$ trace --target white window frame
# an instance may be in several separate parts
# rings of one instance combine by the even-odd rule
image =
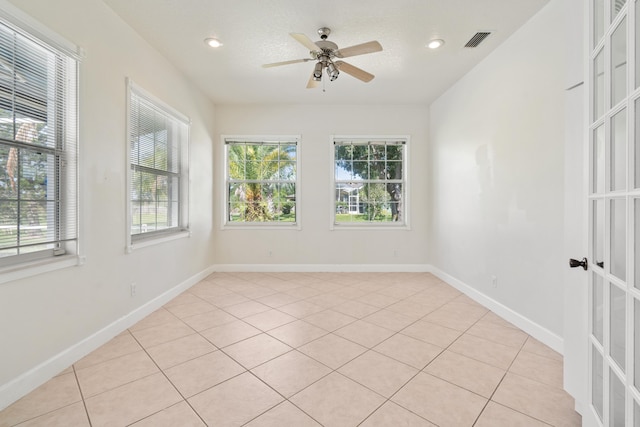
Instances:
[[[189,190],[190,184],[189,169],[190,119],[143,89],[128,77],[126,81],[127,91],[127,114],[126,159],[127,169],[126,192],[126,239],[127,245],[125,249],[126,253],[131,253],[133,250],[185,237],[190,237],[189,220]],[[133,94],[152,105],[158,111],[177,123],[186,127],[184,139],[179,141],[179,170],[178,226],[166,229],[138,234],[132,234],[133,217],[132,212],[131,187],[133,178],[133,169],[131,161],[132,115],[131,103]]]
[[[360,230],[364,229],[373,230],[410,230],[410,193],[409,170],[409,161],[410,135],[331,135],[329,144],[330,158],[330,207],[329,215],[330,221],[329,230]],[[335,155],[335,148],[336,142],[346,142],[349,141],[356,141],[361,142],[372,141],[404,141],[402,178],[403,184],[402,215],[402,221],[394,222],[376,222],[372,221],[356,222],[336,222],[336,185],[338,180],[336,180]]]
[[[84,258],[80,256],[79,213],[78,147],[79,143],[78,102],[79,63],[84,53],[80,48],[51,30],[12,4],[4,0],[0,0],[0,19],[4,25],[27,39],[68,62],[66,66],[67,74],[64,83],[67,89],[65,93],[64,132],[60,138],[56,136],[56,145],[60,147],[60,139],[66,143],[61,151],[56,147],[56,152],[62,154],[64,166],[56,172],[59,177],[54,184],[48,183],[59,194],[64,195],[57,199],[60,208],[53,225],[57,229],[67,228],[67,237],[60,236],[54,248],[21,255],[8,256],[0,264],[0,284],[84,263]]]
[[[221,158],[223,159],[222,178],[224,199],[224,203],[222,207],[222,229],[278,229],[301,230],[301,171],[300,167],[301,161],[301,135],[221,135],[221,146],[222,151]],[[232,222],[228,220],[228,209],[230,201],[229,192],[229,187],[230,181],[228,171],[229,166],[227,150],[230,141],[253,142],[257,144],[268,142],[296,142],[296,164],[295,195],[295,205],[296,221],[292,222],[279,222],[275,221],[265,222]]]

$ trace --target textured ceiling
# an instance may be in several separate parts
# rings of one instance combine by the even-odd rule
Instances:
[[[166,56],[216,104],[278,103],[323,104],[429,104],[536,13],[549,0],[324,0],[318,1],[284,0],[103,0],[152,45]],[[375,79],[366,84],[342,72],[335,82],[326,81],[315,89],[305,89],[313,67],[313,61],[266,69],[261,64],[308,57],[307,49],[289,36],[290,32],[305,33],[314,41],[318,40],[317,29],[324,26],[331,28],[330,40],[342,48],[376,39],[384,47],[382,52],[348,58],[346,61],[375,75]],[[477,31],[493,32],[479,47],[472,49],[462,47]],[[213,50],[202,42],[207,37],[217,37],[224,43],[223,47]],[[427,49],[424,44],[433,38],[443,38],[446,44],[438,50]]]

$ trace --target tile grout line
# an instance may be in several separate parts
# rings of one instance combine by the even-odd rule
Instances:
[[[418,414],[403,406],[399,403],[392,400],[392,398],[406,386],[410,382],[414,379],[421,373],[432,375],[424,371],[430,364],[446,351],[455,342],[475,324],[479,319],[471,325],[446,347],[444,348],[435,356],[422,368],[391,395],[384,403],[391,402],[416,415],[432,424],[437,425],[436,423]],[[444,379],[437,377],[435,377],[441,380],[472,393],[477,394],[465,388]],[[447,304],[447,302],[432,311],[419,319],[415,323],[421,320],[426,316]],[[401,334],[401,331],[399,331],[395,334]],[[373,415],[373,412],[369,415],[369,416]],[[411,326],[412,324],[407,326]],[[387,338],[390,339],[391,337]]]
[[[18,421],[16,424],[11,424],[11,427],[17,427],[24,423],[36,420],[36,419],[53,413],[62,409],[67,408],[78,403],[82,402],[89,425],[91,426],[91,421],[87,410],[86,405],[83,394],[75,373],[75,369],[72,364],[70,367],[74,371],[64,375],[69,375],[73,373],[75,382],[78,388],[80,395],[80,400],[70,403],[64,405],[50,410],[45,412],[40,413],[29,418]],[[58,374],[50,379],[52,379],[62,375],[63,370]],[[6,409],[10,407],[8,407],[0,411],[0,414]]]
[[[319,361],[299,351],[296,347],[292,347],[275,337],[267,333],[267,331],[263,331],[261,332],[277,340],[290,347],[291,347],[291,350],[283,354],[263,362],[253,368],[248,369],[238,361],[236,360],[230,355],[223,351],[223,347],[219,349],[237,363],[244,368],[248,370],[244,371],[249,373],[276,393],[281,396],[284,400],[270,408],[257,415],[253,418],[243,425],[246,425],[268,412],[275,407],[280,405],[284,402],[288,402],[320,425],[320,427],[324,425],[297,405],[288,398],[280,393],[280,392],[264,381],[254,373],[251,370],[270,362],[289,353],[296,352],[310,358],[318,363],[328,367],[330,370],[327,374],[314,381],[292,395],[291,398],[304,390],[328,376],[336,371]],[[302,319],[295,316],[291,316],[297,319],[286,324],[289,324]],[[289,314],[281,311],[276,308],[271,308],[277,311],[289,315]],[[317,340],[333,332],[329,332],[321,337],[315,338]],[[277,329],[277,327],[270,330]],[[316,341],[313,340],[309,342]],[[306,343],[302,345],[309,344]],[[253,337],[249,337],[248,339]]]
[[[493,400],[493,397],[506,377],[518,357],[523,350],[526,343],[530,337],[527,333],[527,339],[523,342],[515,356],[509,365],[501,379],[491,394],[491,395],[473,423],[474,427],[479,420],[482,414],[490,402],[497,404],[514,411],[526,416],[530,417],[545,424],[549,424],[533,416],[529,415],[509,406],[505,405]]]
[[[85,412],[90,427],[93,425],[92,422],[87,406],[85,397],[77,375],[75,364],[71,365],[73,371],[74,377],[75,380],[80,394],[81,399]]]
[[[283,354],[274,357],[270,359],[265,361],[253,368],[249,369],[237,360],[235,359],[229,354],[223,350],[225,348],[230,346],[257,336],[257,335],[251,336],[253,337],[248,337],[235,343],[229,345],[225,347],[219,347],[212,343],[216,348],[241,366],[245,369],[245,372],[241,373],[237,375],[227,379],[213,386],[199,392],[198,394],[217,386],[247,372],[251,373],[253,376],[262,382],[281,396],[287,401],[288,401],[292,404],[297,407],[294,403],[289,401],[289,399],[285,397],[278,392],[266,383],[263,381],[252,372],[251,369],[255,369],[257,367],[270,362],[271,361],[275,359],[293,351],[298,351],[296,347],[292,347],[288,344],[287,343],[282,341],[276,337],[268,333],[268,331],[279,328],[281,326],[295,322],[299,320],[304,322],[304,319],[304,318],[316,313],[313,313],[309,315],[301,318],[300,317],[292,316],[297,320],[292,320],[292,321],[282,325],[278,326],[267,331],[265,331],[257,327],[255,328],[261,331],[261,333],[263,333],[277,340],[290,347],[291,347],[291,350]],[[234,304],[230,306],[224,307],[215,306],[215,304],[213,304],[205,300],[194,294],[189,293],[189,294],[194,296],[197,298],[201,299],[205,302],[212,305],[234,317],[239,321],[241,321],[254,327],[256,326],[252,325],[244,320],[244,318],[241,318],[225,310],[225,308],[231,307],[235,305],[244,304],[242,303]],[[361,355],[362,354],[360,354],[346,362],[336,369],[330,367],[328,368],[333,370],[324,376],[313,382],[303,389],[297,392],[296,394],[307,388],[334,372],[343,376],[344,376],[342,373],[338,372],[338,368],[339,369],[345,365]],[[291,314],[281,311],[276,308],[271,307],[256,300],[245,296],[240,293],[230,290],[232,293],[237,294],[249,299],[246,302],[252,301],[265,305],[271,309],[291,316]],[[182,394],[175,386],[160,367],[156,364],[158,367],[163,373],[167,379],[183,398],[183,400],[187,402],[192,409],[197,413],[193,407],[189,404],[187,400]],[[163,307],[178,319],[187,326],[193,329],[183,320],[187,318],[185,317],[184,319],[179,317],[165,307]],[[358,321],[363,321],[367,323],[370,323],[365,321],[363,316],[363,318],[357,318],[352,322],[346,325],[343,325],[340,329],[354,323]],[[380,308],[379,307],[371,306],[379,309],[365,316],[366,317],[377,313],[383,310],[388,306]],[[334,331],[323,335],[322,336],[303,344],[304,345],[308,344],[312,342],[330,334],[333,334]],[[354,382],[378,394],[378,393],[374,391],[354,380],[348,377],[344,377]],[[322,294],[320,294],[308,297],[299,300],[293,303],[304,301],[311,298],[315,297]],[[398,302],[403,301],[409,298],[417,293],[421,293],[418,291],[411,295],[399,300]],[[147,353],[146,348],[142,346],[142,345],[136,338],[136,340],[145,351],[152,360],[151,356]],[[355,300],[365,295],[362,295],[362,296],[351,299],[347,298],[348,301],[353,301],[360,302]],[[411,324],[407,325],[407,327],[421,320],[423,318],[422,317],[417,319],[413,322]],[[345,337],[340,337],[342,338],[352,342],[356,344],[360,345],[362,344],[356,343],[354,342]],[[448,303],[443,303],[441,306],[431,311],[431,312],[436,310],[441,307],[447,304]],[[325,311],[329,309],[334,307],[334,306],[327,308],[323,308],[325,309],[318,312],[320,312]],[[370,350],[372,351],[376,351],[371,348],[365,347],[367,349],[365,352]],[[368,292],[364,294],[366,295],[371,294],[377,292]],[[392,331],[395,333],[391,336],[394,336],[396,335],[400,332]],[[202,336],[199,331],[194,331],[198,335]],[[304,285],[300,286],[292,289],[295,289],[304,287]],[[170,342],[182,338],[181,336],[180,338],[176,338],[175,340],[167,341]],[[313,358],[312,359],[317,361],[325,366],[323,363]],[[306,323],[316,327],[318,327],[307,322],[304,323]],[[303,411],[303,412],[309,416],[313,419],[310,415]],[[274,407],[269,408],[266,412],[271,409],[273,408]],[[183,305],[184,304],[179,304],[175,306]],[[248,315],[250,316],[246,316],[244,317],[249,317],[253,315]],[[372,325],[376,326],[380,326],[378,325],[372,324]],[[399,362],[404,364],[404,362],[398,361]],[[425,315],[425,316],[430,313],[430,312],[426,314]],[[206,330],[204,330],[200,332],[204,332]],[[186,363],[188,361],[186,361],[182,363]],[[387,399],[383,404],[386,403]],[[203,336],[203,338],[205,338],[206,339],[207,338]],[[328,293],[332,293],[334,292],[330,292]],[[383,295],[385,294],[381,294],[379,295]],[[186,317],[190,317],[192,316],[188,316]],[[383,340],[383,342],[385,341],[387,340]],[[304,355],[308,357],[310,356]],[[210,342],[209,340],[206,341]],[[298,409],[302,410],[301,408]],[[199,413],[198,416],[200,416]],[[259,286],[261,285],[256,285]],[[255,313],[258,314],[260,313]],[[346,313],[341,313],[344,314]],[[401,313],[396,313],[399,314]],[[322,329],[324,328],[319,328]],[[157,344],[160,345],[162,344]],[[378,409],[377,407],[376,410]]]
[[[431,421],[395,402],[391,399],[395,396],[421,373],[432,375],[424,371],[446,351],[451,351],[457,354],[461,354],[450,349],[452,346],[467,334],[490,342],[494,340],[468,333],[470,329],[487,317],[492,311],[488,310],[463,331],[452,329],[461,333],[420,369],[399,387],[388,398],[338,370],[370,351],[412,368],[417,368],[393,357],[380,352],[376,347],[398,335],[402,335],[423,343],[434,345],[429,342],[401,333],[403,331],[421,321],[426,321],[425,317],[456,301],[463,293],[458,292],[456,296],[450,298],[445,296],[442,303],[437,307],[430,310],[399,330],[390,329],[364,319],[385,311],[397,315],[403,315],[403,313],[388,309],[393,305],[404,302],[411,302],[412,298],[419,294],[428,295],[430,289],[437,292],[436,286],[445,282],[440,281],[433,284],[430,281],[425,289],[415,291],[415,285],[411,282],[392,282],[387,285],[382,281],[372,279],[368,277],[357,275],[353,277],[353,281],[344,275],[336,277],[330,275],[325,277],[322,272],[317,275],[299,273],[304,277],[305,281],[315,279],[309,283],[299,284],[295,283],[296,279],[283,278],[267,272],[253,273],[222,273],[228,275],[230,282],[225,285],[215,282],[216,277],[211,281],[204,279],[198,283],[205,283],[216,289],[230,292],[219,296],[234,295],[247,299],[245,301],[221,307],[205,299],[197,294],[189,292],[190,288],[180,295],[188,294],[200,301],[171,305],[170,307],[178,307],[188,304],[202,302],[211,305],[212,309],[203,312],[180,317],[175,314],[165,306],[160,307],[190,329],[194,335],[198,335],[213,346],[213,350],[204,354],[183,361],[167,369],[187,363],[205,355],[219,351],[243,368],[243,372],[228,378],[191,396],[192,397],[218,386],[248,372],[256,379],[265,385],[283,399],[279,402],[255,416],[243,425],[250,423],[285,402],[289,403],[316,422],[321,423],[294,403],[290,399],[327,377],[335,373],[383,398],[383,402],[369,413],[358,425],[363,423],[389,402],[398,406],[424,420]],[[295,351],[326,367],[330,370],[324,375],[297,391],[288,398],[257,376],[252,370]],[[228,354],[224,349],[263,334],[285,345],[291,349],[263,362],[249,369]],[[364,348],[364,352],[357,355],[343,363],[335,369],[298,349],[330,335],[338,337]],[[254,328],[259,332],[257,334],[227,345],[221,348],[205,337],[203,333],[211,329],[234,323],[239,321]],[[292,346],[270,333],[277,329],[298,321],[298,320],[327,332],[322,335],[300,345]],[[336,333],[338,331],[360,321],[392,332],[390,336],[371,346],[364,345]],[[527,337],[519,347],[514,357],[500,379],[474,421],[473,426],[477,423],[491,402],[546,424],[534,416],[526,414],[508,406],[492,400],[508,374],[518,375],[510,371],[519,356],[524,353],[529,353],[550,360],[556,360],[550,357],[532,352],[528,352],[524,349],[531,336],[525,333]],[[331,331],[304,320],[313,315],[326,312],[330,310],[348,316],[356,317],[355,319]],[[198,331],[189,325],[186,320],[195,316],[211,313],[217,310],[221,311],[236,319],[228,322]],[[243,319],[271,311],[285,314],[295,319],[269,329],[262,329]],[[287,292],[295,289],[313,289],[320,292],[314,295],[304,297],[291,303],[273,307],[258,300],[273,295],[282,294],[297,298]],[[206,426],[205,421],[171,380],[166,373],[151,356],[147,349],[141,343],[131,330],[127,329],[128,332],[175,390],[182,399]],[[322,308],[320,311],[300,316],[295,316],[279,309],[285,306],[301,302],[307,302]],[[361,317],[357,317],[334,309],[339,306],[350,302],[354,302],[372,307],[376,310]],[[253,302],[265,306],[267,310],[241,317],[226,310],[231,307],[248,302]],[[359,300],[372,295],[379,295],[384,297],[397,299],[396,301],[381,307]],[[87,401],[82,390],[75,365],[72,365],[75,381],[78,388],[88,422],[92,425],[87,406]],[[332,295],[346,300],[334,305],[316,304],[310,299]],[[484,398],[484,397],[475,392],[434,375],[438,379]],[[146,416],[135,422],[148,418],[181,403],[177,402],[169,406]],[[297,284],[292,288],[280,290],[270,286],[284,286],[284,283]],[[155,374],[155,372],[120,385],[110,390],[115,389]],[[192,334],[188,334],[156,345],[158,346],[176,341]],[[462,356],[493,367],[493,365],[469,356],[462,354]],[[390,295],[392,288],[406,284],[411,286],[399,287],[395,295]],[[520,376],[546,386],[555,387],[528,377],[520,375]],[[327,284],[331,284],[332,290],[322,292],[321,288]],[[270,282],[267,278],[273,278],[281,280],[283,284]],[[260,294],[260,289],[274,292],[266,294]],[[431,322],[443,327],[449,327],[435,322]],[[396,297],[400,293],[404,294],[403,298]],[[260,282],[254,281],[256,279],[266,278]],[[339,283],[336,278],[343,279],[343,283]],[[388,289],[391,290],[387,294],[381,292]],[[496,322],[495,326],[504,326]],[[458,304],[466,304],[461,300]],[[202,286],[205,290],[209,286]],[[46,414],[39,414],[36,418]],[[57,408],[50,413],[62,408]],[[355,290],[349,293],[349,289]],[[109,390],[105,390],[97,396]]]
[[[332,334],[336,331],[328,331],[328,333],[323,335],[322,336],[303,344],[297,347],[292,347],[292,350],[284,354],[286,354],[295,351],[307,357],[309,357],[313,360],[323,365],[323,366],[327,366],[330,370],[327,374],[321,377],[314,381],[295,393],[290,397],[292,397],[298,394],[320,381],[333,373],[340,375],[349,380],[353,381],[357,384],[366,388],[379,395],[380,394],[376,392],[354,380],[337,371],[339,369],[358,357],[370,350],[373,348],[366,348],[366,352],[362,353],[347,361],[335,369],[314,358],[299,351],[298,348],[320,339],[330,334]],[[312,419],[322,425],[319,421],[314,418],[311,414],[309,414],[293,402],[288,398],[283,395],[276,390],[272,388],[269,384],[263,381],[256,375],[250,370],[247,370],[254,376],[281,396],[288,402],[297,408]],[[362,320],[362,318],[357,318],[353,321],[337,329],[340,329],[356,322]],[[281,355],[273,358],[258,365],[252,369],[270,362],[283,355]],[[272,409],[270,408],[252,419],[255,419]],[[264,333],[281,342],[278,338],[273,336],[269,334],[265,331]],[[368,415],[365,419],[367,418],[380,408],[378,407]],[[308,317],[299,318],[295,316],[292,317],[296,317],[296,319],[304,322],[304,318]],[[382,310],[384,308],[380,308],[380,309],[368,315],[374,314]],[[319,312],[326,311],[333,307],[329,307]],[[349,341],[354,342],[347,338],[341,337]],[[385,400],[380,406],[387,402]],[[275,407],[282,403],[281,402],[274,406]],[[353,301],[356,299],[351,299],[348,301]],[[286,314],[290,315],[289,313],[283,312]],[[314,312],[308,316],[315,314]],[[361,344],[353,342],[356,344],[361,345]],[[288,345],[287,343],[283,342],[286,345]],[[304,299],[298,301],[304,301]],[[279,312],[280,310],[275,309]],[[315,325],[310,324],[314,327]],[[308,299],[314,297],[309,297]],[[272,329],[277,329],[277,327]],[[319,328],[322,329],[327,330],[323,328]],[[311,324],[306,322],[304,323]]]
[[[204,424],[207,425],[207,424],[201,416],[195,409],[188,400],[171,380],[166,373],[158,364],[148,352],[146,348],[140,343],[136,337],[132,335],[134,339],[142,348],[145,353],[158,369],[169,383],[175,389],[178,394],[182,399],[182,401],[186,403]],[[146,416],[133,422],[134,423],[150,417],[180,403],[181,402],[177,402],[173,404],[160,410]],[[214,353],[216,350],[212,352],[206,354]],[[151,374],[147,376],[154,375],[155,374]]]
[[[487,310],[487,312],[466,329],[453,341],[446,347],[436,356],[424,367],[403,385],[400,389],[384,402],[375,410],[369,414],[365,420],[379,409],[383,405],[387,402],[401,389],[410,381],[421,372],[424,372],[424,370],[445,351],[447,350],[457,341],[465,334],[475,325],[483,319],[488,313],[494,313],[490,310]],[[490,397],[488,398],[486,403],[482,410],[479,413],[474,424],[478,420],[480,416],[484,411],[489,402],[492,402],[492,398],[495,393],[511,368],[511,367],[520,353],[523,349],[524,345],[530,337],[527,333],[527,338],[520,346],[516,355],[512,360],[509,365],[509,367],[505,370],[503,375],[500,381],[493,391]],[[401,331],[414,324],[419,321],[424,320],[424,317],[433,312],[452,302],[461,295],[455,297],[450,299],[442,304],[438,307],[432,310],[419,318],[412,323],[406,326],[400,331],[394,331],[393,330],[394,334],[381,342],[381,343],[391,338],[396,335],[401,333]],[[354,321],[337,329],[338,330],[360,320],[369,323],[364,318],[379,312],[388,308],[389,304],[384,307],[375,307],[380,309],[376,310],[378,311],[373,312],[362,318],[358,318]],[[360,297],[374,293],[387,296],[391,295],[381,294],[376,291],[371,291],[366,294],[359,297],[348,299],[351,301],[355,301]],[[332,371],[339,374],[345,376],[337,371],[342,367],[353,360],[362,355],[359,355],[350,360],[346,362],[338,368]],[[406,300],[417,293],[421,293],[423,291],[419,291],[409,296],[402,298],[395,303]],[[368,389],[375,392],[366,386],[348,377],[345,377]],[[378,353],[378,351],[374,350],[373,347],[364,347],[368,349],[365,351],[373,351]],[[355,342],[348,339],[348,338],[337,335],[344,339],[346,339],[356,344],[361,345],[361,344]],[[329,307],[325,307],[324,311],[328,310],[333,308],[334,306]],[[455,386],[460,387],[456,384],[450,382],[446,380],[443,380]],[[476,393],[463,387],[461,388],[466,390],[477,395]],[[506,407],[517,412],[521,413],[521,412],[507,406]],[[485,339],[484,337],[479,337],[473,334],[469,334],[478,338]],[[512,329],[520,331],[517,327]],[[306,388],[310,386],[316,382],[304,387]],[[303,320],[305,318],[298,318],[299,320]],[[397,361],[397,359],[391,357],[392,359]],[[496,324],[496,326],[501,326],[503,325]],[[330,333],[332,334],[336,331],[332,331]],[[485,363],[487,362],[479,361],[481,363]],[[485,396],[478,395],[483,398]],[[477,359],[471,358],[472,359],[477,361]],[[538,418],[532,417],[533,418],[537,420]],[[353,286],[352,284],[347,286]],[[397,362],[405,363],[401,361]],[[522,415],[530,416],[526,414]],[[320,381],[319,379],[315,382]],[[396,314],[401,314],[400,312]],[[313,340],[309,342],[316,341]],[[466,356],[462,355],[465,357],[470,357]],[[389,305],[396,304],[394,303]],[[493,403],[500,404],[495,402]],[[307,299],[312,297],[308,297]],[[320,337],[316,339],[320,339]],[[389,357],[385,355],[383,356]],[[317,361],[321,363],[323,362]],[[409,410],[409,412],[413,412]],[[376,344],[379,345],[380,343]],[[439,378],[442,380],[444,379]],[[372,324],[378,326],[378,325]],[[333,292],[328,292],[331,293]],[[356,301],[359,302],[361,301]],[[284,313],[287,314],[289,313]],[[346,313],[341,313],[344,314]],[[307,317],[309,316],[304,316]],[[418,340],[421,341],[423,340]],[[535,354],[537,353],[532,353]],[[545,356],[540,356],[543,357]],[[493,365],[488,365],[491,366]],[[545,383],[540,383],[543,384]],[[505,405],[500,405],[503,406]]]

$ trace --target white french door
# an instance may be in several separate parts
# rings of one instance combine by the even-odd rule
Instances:
[[[589,264],[589,409],[583,416],[584,425],[621,426],[640,426],[640,0],[587,0],[589,25],[588,43],[589,51],[589,76],[587,88],[589,104]]]

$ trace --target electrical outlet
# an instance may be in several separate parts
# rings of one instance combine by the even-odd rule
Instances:
[[[269,250],[268,253],[268,257],[272,257],[273,254],[271,250]]]
[[[493,288],[497,288],[498,284],[497,281],[497,277],[494,275],[491,276],[492,286]]]
[[[130,292],[132,297],[136,295],[137,288],[137,284],[134,282],[133,281],[130,285]]]

